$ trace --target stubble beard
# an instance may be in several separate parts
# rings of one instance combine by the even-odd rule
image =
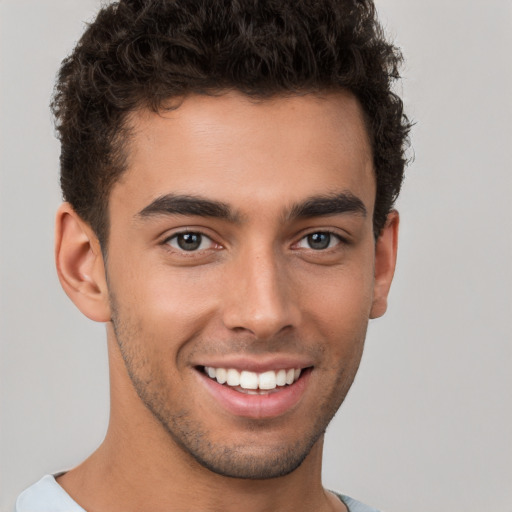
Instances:
[[[277,448],[273,446],[255,453],[251,446],[236,443],[236,438],[225,444],[212,442],[210,433],[200,424],[192,418],[189,409],[174,410],[169,407],[171,390],[158,366],[152,365],[144,350],[144,343],[137,343],[137,334],[140,330],[121,319],[115,302],[111,296],[112,324],[118,346],[126,367],[127,372],[137,394],[145,406],[186,456],[190,457],[202,467],[222,476],[241,479],[261,480],[282,477],[295,471],[304,461],[315,445],[324,434],[327,427],[344,400],[356,374],[358,365],[350,371],[340,372],[330,395],[321,397],[317,417],[306,435],[294,442],[282,443]],[[265,421],[261,421],[251,427],[257,436],[258,430],[265,433]]]

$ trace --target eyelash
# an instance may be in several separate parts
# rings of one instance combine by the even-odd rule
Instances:
[[[334,231],[326,229],[322,229],[318,230],[312,231],[303,235],[294,245],[297,245],[311,236],[316,235],[328,235],[331,239],[331,237],[336,239],[338,243],[333,247],[328,247],[321,249],[315,249],[311,247],[304,249],[311,250],[317,252],[324,252],[330,249],[334,249],[337,245],[343,244],[347,245],[349,243],[347,239],[342,236],[338,233]],[[329,240],[329,245],[331,244],[332,240]]]
[[[200,231],[187,230],[175,233],[165,239],[162,243],[174,251],[184,254],[192,254],[211,249],[223,249],[222,245],[217,243],[208,235]],[[322,230],[312,231],[303,235],[298,241],[294,243],[292,247],[297,245],[314,235],[327,235],[329,238],[327,247],[316,249],[312,247],[298,247],[298,249],[311,250],[318,253],[333,249],[340,244],[346,244],[350,243],[346,239],[336,232],[326,229]],[[182,246],[176,247],[171,244],[171,240],[176,240],[187,235],[193,236],[194,235],[200,237],[199,246],[190,250],[185,249]],[[200,249],[201,245],[205,242],[206,238],[215,247],[211,247]],[[333,237],[338,241],[333,248],[329,246],[332,242],[331,237]]]
[[[187,253],[191,254],[206,250],[214,248],[218,249],[223,247],[221,245],[216,243],[211,237],[200,231],[187,230],[185,231],[178,232],[168,237],[163,241],[163,245],[170,246],[172,250],[182,253],[187,254]],[[196,236],[200,237],[199,245],[200,246],[194,249],[188,250],[182,247],[174,247],[171,243],[172,240],[179,240],[179,237],[184,237],[187,235],[192,236]],[[205,239],[209,241],[214,247],[209,247],[205,249],[200,249],[201,245],[205,242]]]

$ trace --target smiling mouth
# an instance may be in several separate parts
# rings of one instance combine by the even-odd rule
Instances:
[[[255,395],[264,395],[277,392],[293,384],[299,380],[303,371],[302,369],[298,368],[281,369],[275,371],[271,370],[259,373],[245,370],[240,371],[232,368],[217,368],[205,366],[201,369],[208,377],[218,383],[241,393]]]

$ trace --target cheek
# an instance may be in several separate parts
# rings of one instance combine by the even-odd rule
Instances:
[[[310,275],[303,282],[304,293],[303,312],[303,325],[309,340],[318,338],[325,341],[322,348],[326,355],[322,369],[326,376],[335,373],[341,378],[351,380],[358,366],[362,355],[372,302],[373,272],[370,265],[353,269],[348,268],[338,269],[321,281],[317,276]]]
[[[212,273],[189,268],[185,269],[178,269],[165,265],[155,264],[146,269],[138,267],[137,271],[128,276],[117,273],[118,280],[114,280],[111,287],[117,297],[122,297],[123,316],[138,324],[138,329],[144,332],[147,337],[151,336],[156,345],[174,346],[192,337],[202,330],[211,317],[216,306],[215,290],[218,289],[218,283]]]
[[[320,276],[312,272],[302,276],[300,287],[302,288],[301,294],[303,298],[305,311],[309,311],[311,315],[317,318],[320,325],[324,325],[328,330],[327,334],[331,336],[357,327],[360,323],[367,324],[371,308],[373,292],[373,273],[370,266],[364,268],[338,268]]]

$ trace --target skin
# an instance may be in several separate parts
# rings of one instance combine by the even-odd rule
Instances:
[[[346,510],[343,504],[321,486],[322,445],[325,428],[347,394],[361,359],[368,320],[383,315],[395,265],[398,217],[394,211],[376,242],[371,226],[376,188],[370,148],[360,106],[350,93],[280,97],[257,102],[231,91],[219,97],[189,96],[177,110],[158,114],[143,110],[132,114],[127,170],[113,187],[109,201],[110,231],[105,260],[95,234],[66,203],[57,215],[56,257],[59,276],[65,291],[86,316],[107,323],[111,386],[111,419],[104,443],[86,462],[59,478],[59,483],[87,512],[119,511],[267,511]],[[224,410],[205,387],[199,366],[213,361],[218,367],[229,357],[265,364],[278,356],[303,361],[310,368],[307,382],[298,402],[275,418],[242,417]],[[162,212],[154,200],[169,194],[220,203],[230,211],[223,217],[200,214]],[[312,198],[331,198],[341,195],[359,200],[363,208],[338,208],[337,213],[297,215],[298,208]],[[178,244],[183,231],[204,234],[199,250],[183,251]],[[311,233],[332,233],[326,249],[311,246]]]

